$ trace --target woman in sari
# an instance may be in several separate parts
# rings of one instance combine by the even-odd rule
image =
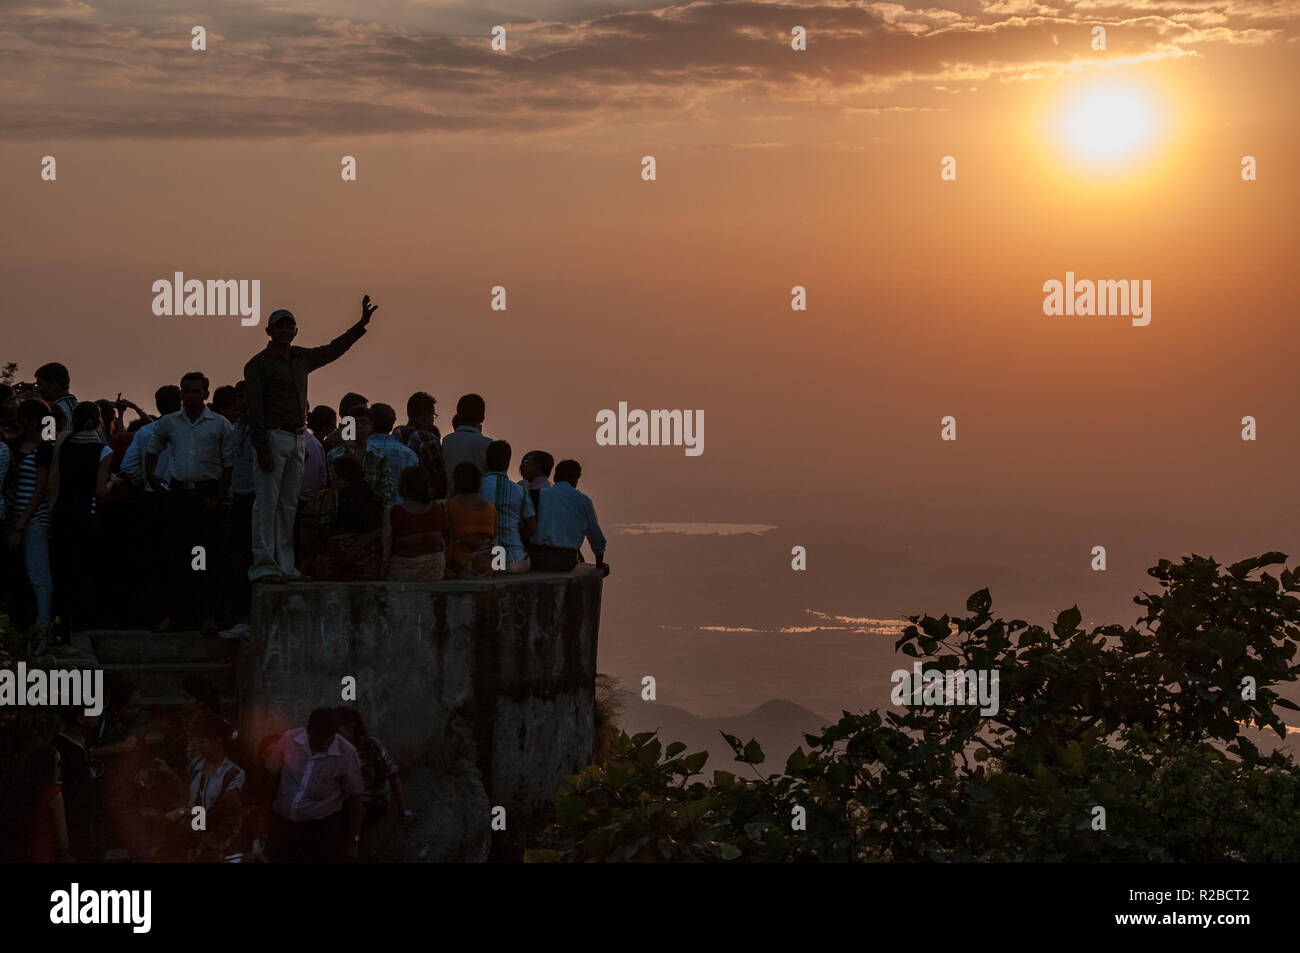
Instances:
[[[420,465],[404,469],[399,476],[399,493],[403,502],[391,507],[389,514],[391,525],[391,548],[387,578],[391,581],[437,581],[444,577],[446,565],[444,545],[444,514],[442,504],[432,500],[431,481],[426,471]]]
[[[456,465],[453,475],[454,494],[446,502],[447,554],[448,576],[468,577],[488,575],[491,570],[491,548],[497,532],[497,514],[494,506],[478,493],[481,482],[481,474],[475,463],[464,461]]]

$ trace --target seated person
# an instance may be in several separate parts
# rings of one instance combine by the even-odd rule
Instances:
[[[604,559],[606,540],[600,528],[591,499],[576,488],[583,471],[576,460],[564,460],[555,466],[555,485],[540,491],[538,527],[535,545],[529,550],[534,571],[571,572],[581,560],[581,548],[584,538],[590,543],[597,567],[608,573]]]
[[[403,469],[399,478],[399,492],[402,502],[390,508],[391,546],[387,579],[394,581],[435,581],[444,578],[446,564],[443,533],[444,517],[443,506],[432,499],[432,482],[427,471],[421,465]]]
[[[481,474],[474,462],[462,461],[456,465],[453,475],[453,495],[446,501],[447,557],[448,577],[467,577],[487,575],[491,570],[491,550],[497,531],[497,515],[494,506],[478,492],[481,484]]]
[[[321,493],[313,503],[312,518],[317,521],[320,542],[316,551],[302,560],[302,572],[317,579],[336,581],[383,578],[386,526],[385,503],[367,484],[361,462],[349,455],[343,455],[334,460],[334,485]]]

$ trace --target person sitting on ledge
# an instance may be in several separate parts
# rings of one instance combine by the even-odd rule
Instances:
[[[550,478],[554,465],[554,457],[544,450],[531,450],[524,454],[519,466],[519,472],[522,479],[517,482],[528,490],[535,511],[539,503],[540,491],[551,486]]]
[[[582,470],[576,459],[561,460],[555,467],[555,486],[541,490],[536,544],[531,551],[533,571],[551,571],[570,572],[582,558],[580,550],[584,537],[589,541],[597,566],[607,570],[604,560],[606,540],[599,526],[591,499],[576,489]]]
[[[385,503],[366,483],[361,463],[354,456],[342,455],[334,461],[334,486],[320,494],[304,512],[304,528],[314,529],[318,548],[303,560],[302,571],[311,578],[333,581],[382,579],[385,551]]]
[[[445,517],[442,504],[433,501],[429,473],[421,465],[403,469],[399,478],[399,492],[403,502],[390,508],[391,548],[387,578],[392,581],[436,581],[444,578],[446,566],[443,531]]]
[[[448,576],[452,578],[488,575],[491,571],[491,548],[497,532],[497,513],[492,504],[480,494],[481,474],[477,466],[467,460],[457,464],[452,476],[454,494],[446,502],[446,524],[448,532],[447,553]]]
[[[536,534],[536,520],[532,499],[525,488],[511,481],[508,474],[511,451],[510,444],[502,439],[490,443],[486,453],[488,472],[483,476],[480,493],[491,501],[497,512],[498,524],[496,543],[506,549],[507,573],[526,573],[531,569],[530,560],[524,544]]]

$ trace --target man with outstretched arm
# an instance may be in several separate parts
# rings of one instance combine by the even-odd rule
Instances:
[[[252,517],[253,564],[248,573],[250,581],[279,582],[300,578],[294,564],[293,529],[304,466],[305,441],[304,432],[309,405],[307,401],[307,378],[309,373],[340,358],[364,333],[376,308],[365,295],[362,304],[362,316],[355,325],[326,345],[308,349],[291,345],[298,331],[293,313],[283,309],[272,312],[265,327],[270,340],[265,349],[248,361],[243,372],[247,385],[247,415],[258,466],[254,479],[255,494]]]

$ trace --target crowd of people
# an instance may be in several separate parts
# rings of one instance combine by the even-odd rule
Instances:
[[[311,371],[338,359],[364,335],[376,307],[366,296],[359,322],[325,346],[294,347],[298,327],[292,312],[277,309],[266,320],[269,343],[246,363],[242,380],[212,389],[205,373],[192,370],[154,392],[154,414],[123,398],[77,401],[66,366],[52,362],[37,369],[34,384],[0,385],[0,521],[7,542],[2,597],[16,621],[51,627],[56,651],[78,629],[151,626],[161,632],[198,627],[205,636],[246,636],[251,586],[305,580],[382,579],[416,581],[534,571],[572,571],[581,561],[585,539],[598,566],[604,566],[605,542],[590,498],[578,490],[581,465],[532,449],[518,460],[518,479],[511,478],[512,446],[485,434],[486,401],[475,393],[460,397],[450,433],[439,433],[435,398],[424,390],[408,396],[404,425],[392,406],[349,391],[336,407],[308,407],[306,382]]]
[[[415,818],[405,799],[398,766],[378,739],[368,733],[360,715],[350,707],[315,709],[304,726],[264,738],[255,749],[244,742],[221,714],[217,691],[199,675],[184,680],[181,706],[164,717],[146,712],[138,689],[128,679],[115,680],[103,715],[93,717],[76,708],[60,709],[62,727],[50,741],[37,744],[28,752],[0,810],[0,860],[7,862],[95,862],[111,859],[139,862],[330,862],[357,859],[363,830],[391,815],[403,825]]]
[[[423,580],[576,569],[584,540],[603,571],[606,545],[591,499],[578,490],[581,465],[535,449],[523,454],[512,479],[512,446],[485,434],[486,401],[475,393],[460,397],[450,433],[439,432],[435,398],[424,390],[409,396],[402,425],[393,406],[350,391],[335,408],[307,404],[309,372],[339,358],[365,334],[376,306],[365,296],[360,321],[327,345],[294,347],[298,324],[292,312],[278,309],[267,318],[268,344],[245,364],[242,380],[213,388],[206,374],[192,370],[154,392],[154,414],[125,398],[78,401],[67,366],[50,362],[36,369],[33,383],[0,384],[0,529],[4,539],[0,606],[20,630],[37,632],[40,651],[69,655],[71,634],[88,628],[151,628],[159,634],[197,627],[204,637],[247,637],[252,586],[311,580]],[[316,709],[306,725],[249,748],[222,716],[216,691],[194,676],[183,683],[183,706],[168,718],[150,717],[135,686],[118,682],[101,717],[67,708],[58,734],[31,747],[0,811],[1,845],[13,860],[100,860],[109,845],[136,860],[240,861],[248,853],[273,860],[337,860],[355,856],[362,827],[395,807],[409,818],[396,765],[351,709]],[[201,831],[193,822],[198,807],[206,816]]]

